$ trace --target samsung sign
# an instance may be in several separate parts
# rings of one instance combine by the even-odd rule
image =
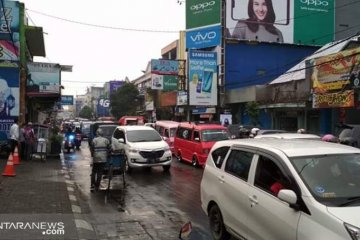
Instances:
[[[198,49],[210,47],[214,47],[220,45],[221,41],[221,27],[219,24],[218,26],[214,26],[202,28],[195,30],[187,31],[186,34],[186,48],[189,49]]]

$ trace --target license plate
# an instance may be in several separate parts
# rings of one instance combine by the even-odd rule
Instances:
[[[149,159],[148,158],[148,163],[155,163],[159,161],[159,159],[153,158]]]

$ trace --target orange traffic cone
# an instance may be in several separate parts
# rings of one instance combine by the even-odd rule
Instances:
[[[10,154],[8,159],[7,164],[5,167],[5,169],[3,173],[1,174],[4,176],[16,176],[15,171],[15,170],[13,162],[13,158],[12,154]]]
[[[15,148],[13,156],[13,164],[16,165],[20,164],[20,158],[18,154],[18,148],[16,145]]]

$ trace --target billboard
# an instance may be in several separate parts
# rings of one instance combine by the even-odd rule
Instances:
[[[97,104],[96,110],[97,114],[97,117],[102,117],[109,116],[110,114],[109,108],[110,106],[110,100],[106,98],[99,98]]]
[[[19,117],[19,104],[20,100],[19,93],[19,68],[15,63],[12,67],[8,66],[0,66],[0,119],[15,117]]]
[[[175,60],[156,59],[152,59],[151,62],[151,73],[161,75],[178,75],[179,67],[179,62]]]
[[[306,67],[307,71],[306,74],[308,79],[311,79],[313,96],[313,108],[349,107],[354,106],[354,89],[359,88],[360,86],[360,46],[358,48],[347,50],[306,61]]]
[[[13,42],[19,41],[19,38],[14,35],[14,34],[19,32],[20,17],[19,2],[13,1],[8,1],[4,0],[6,1],[0,1],[0,9],[1,7],[0,16],[0,39],[5,40],[7,40]]]
[[[74,97],[71,95],[62,95],[61,98],[61,105],[73,105],[74,103]]]
[[[186,0],[186,29],[190,29],[195,28],[202,27],[210,25],[221,24],[221,0]]]
[[[203,106],[206,105],[217,105],[217,53],[213,52],[190,50],[189,54],[189,105]]]
[[[188,31],[186,33],[186,48],[189,49],[198,49],[217,46],[220,45],[221,41],[221,27],[222,26],[218,25],[216,26],[204,27],[204,28]]]
[[[27,77],[27,93],[37,93],[42,95],[45,94],[50,94],[48,93],[55,94],[53,93],[59,94],[61,68],[59,64],[45,63],[29,62],[28,67],[29,73]]]
[[[152,84],[151,85],[151,89],[161,90],[166,91],[172,91],[177,90],[177,86],[178,82],[177,76],[169,75],[162,75],[152,74],[151,76],[151,80]]]
[[[19,54],[20,48],[19,33],[13,33],[14,37],[14,42],[7,40],[0,40],[0,60],[17,61],[19,61],[19,57],[20,53]]]
[[[335,18],[334,9],[335,4],[333,0],[278,0],[274,1],[270,0],[226,0],[226,26],[228,33],[228,37],[237,39],[252,40],[268,42],[273,42],[310,45],[323,45],[331,41],[335,30],[334,25]]]
[[[114,92],[120,87],[124,84],[124,81],[110,81],[109,84],[109,89],[110,95]]]

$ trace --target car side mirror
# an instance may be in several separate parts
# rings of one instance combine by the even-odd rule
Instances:
[[[164,136],[163,139],[165,141],[169,140],[168,139],[168,138]]]
[[[278,194],[278,198],[283,201],[287,203],[293,208],[297,201],[297,197],[296,194],[293,190],[285,189],[281,189]]]
[[[123,138],[121,138],[117,140],[119,141],[117,142],[121,143],[125,143],[125,139]]]
[[[200,142],[200,138],[197,137],[193,139],[196,140],[194,141]]]

